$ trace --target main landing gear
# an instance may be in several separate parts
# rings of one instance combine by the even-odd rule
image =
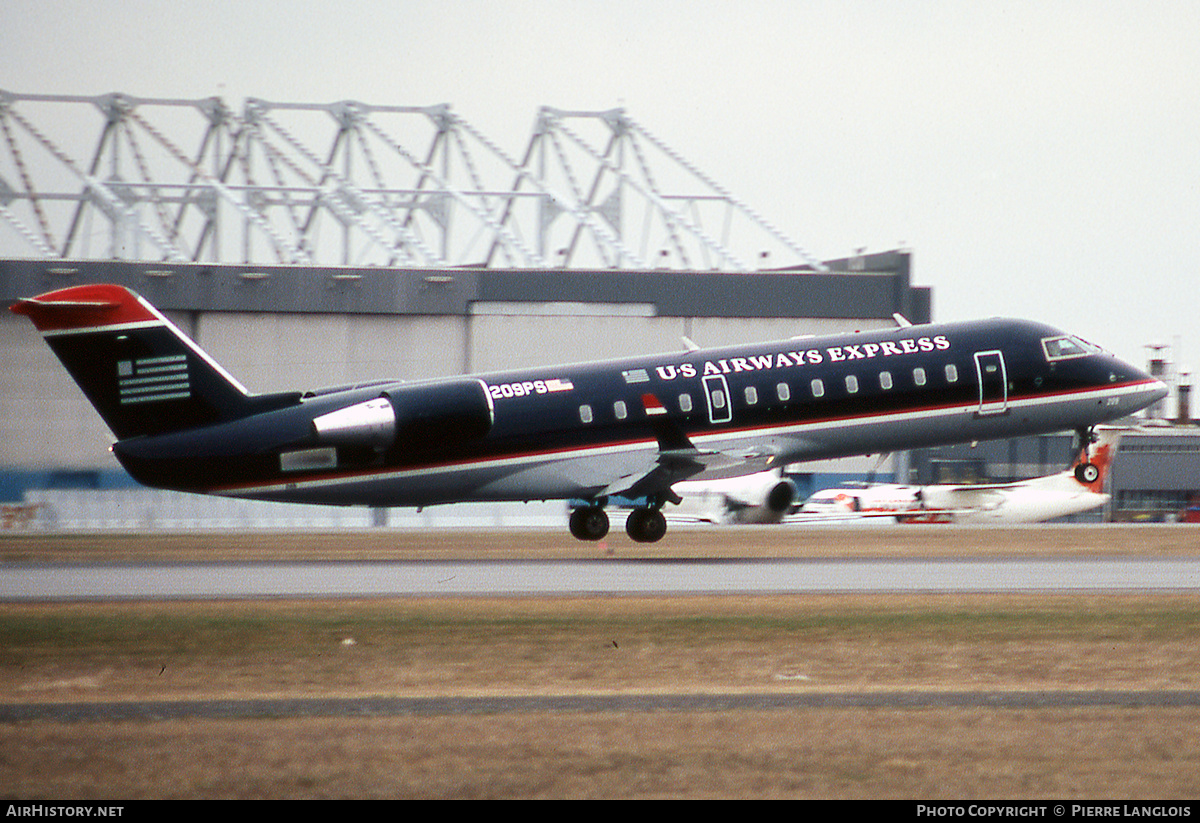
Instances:
[[[650,543],[658,541],[665,535],[667,528],[665,517],[658,508],[635,508],[627,518],[626,527],[627,534],[636,542]]]
[[[667,528],[666,519],[658,507],[638,507],[631,511],[626,522],[626,531],[630,538],[637,542],[649,543],[658,541],[665,535]],[[569,521],[569,528],[572,535],[578,539],[588,541],[599,541],[609,533],[609,517],[600,505],[590,505],[572,509]]]
[[[1090,446],[1096,439],[1092,427],[1078,429],[1076,433],[1082,458],[1081,462],[1075,467],[1074,472],[1075,477],[1079,482],[1087,484],[1093,483],[1100,478],[1100,468],[1090,461]]]
[[[586,506],[571,510],[569,521],[569,527],[571,534],[579,540],[590,541],[597,541],[603,539],[609,532],[609,519],[604,509],[599,506]]]

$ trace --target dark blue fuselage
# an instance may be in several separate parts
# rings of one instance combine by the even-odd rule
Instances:
[[[396,383],[316,395],[251,417],[166,435],[117,442],[114,453],[135,477],[150,485],[212,493],[335,504],[420,505],[476,499],[517,500],[593,497],[651,469],[662,454],[694,450],[727,458],[696,462],[691,478],[727,476],[790,462],[1088,427],[1127,415],[1162,396],[1165,387],[1137,368],[1053,328],[1024,321],[992,320],[972,323],[942,324],[724,348],[408,384]],[[382,397],[394,408],[396,421],[390,442],[356,441],[353,431],[331,443],[312,432],[313,418]]]

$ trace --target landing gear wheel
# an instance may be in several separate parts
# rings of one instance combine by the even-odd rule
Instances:
[[[662,512],[656,509],[639,508],[632,511],[627,519],[626,528],[627,534],[636,542],[650,543],[658,541],[665,535],[667,528],[666,520]]]
[[[602,508],[592,506],[576,508],[572,511],[569,520],[569,527],[571,534],[579,540],[592,541],[598,541],[604,538],[609,532],[609,518]]]
[[[1079,444],[1081,462],[1074,468],[1074,476],[1080,483],[1089,484],[1096,482],[1100,476],[1100,471],[1099,467],[1090,462],[1090,447],[1097,439],[1092,427],[1079,428],[1076,433]]]

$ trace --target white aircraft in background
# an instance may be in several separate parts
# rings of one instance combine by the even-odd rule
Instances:
[[[916,486],[912,485],[884,484],[859,488],[832,488],[813,494],[787,522],[808,522],[851,521],[869,518],[892,518],[901,523],[961,523],[978,524],[1033,523],[1084,512],[1103,506],[1111,496],[1102,491],[1122,434],[1123,429],[1096,427],[1096,441],[1087,449],[1083,449],[1070,469],[1053,475],[1002,484]]]
[[[672,488],[681,499],[680,503],[665,512],[668,520],[722,524],[763,524],[778,523],[795,507],[798,490],[794,483],[783,474],[781,469],[722,480],[706,481],[686,481],[675,484]]]

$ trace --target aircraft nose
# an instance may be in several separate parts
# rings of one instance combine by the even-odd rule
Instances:
[[[1136,388],[1130,395],[1133,404],[1129,411],[1136,411],[1151,405],[1164,398],[1169,394],[1169,388],[1163,381],[1140,369],[1118,360],[1119,365],[1125,369],[1129,377],[1128,383]]]
[[[1149,398],[1147,405],[1151,404],[1165,398],[1169,393],[1169,389],[1167,385],[1159,380],[1154,380],[1148,390]]]

